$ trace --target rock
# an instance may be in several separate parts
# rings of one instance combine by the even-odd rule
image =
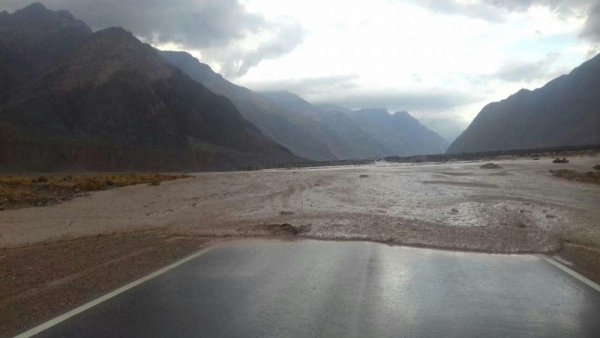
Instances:
[[[479,167],[482,169],[499,169],[502,167],[498,165],[493,163],[488,163],[481,166]]]

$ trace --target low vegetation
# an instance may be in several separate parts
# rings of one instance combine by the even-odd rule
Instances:
[[[480,168],[483,169],[499,169],[502,167],[494,163],[486,163],[488,164],[481,165]]]
[[[78,195],[88,192],[140,184],[158,185],[163,181],[167,181],[187,177],[186,175],[145,174],[138,173],[129,174],[68,175],[28,176],[0,176],[0,210],[32,206],[41,206],[56,203],[70,199]]]
[[[600,172],[596,171],[596,172],[591,171],[587,172],[581,172],[573,170],[567,169],[550,170],[550,172],[555,176],[560,178],[567,179],[587,183],[600,184]]]

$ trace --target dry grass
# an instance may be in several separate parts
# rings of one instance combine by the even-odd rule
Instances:
[[[159,185],[163,181],[167,181],[187,177],[186,175],[172,175],[132,173],[126,174],[68,175],[30,176],[0,176],[0,210],[32,206],[40,206],[59,202],[70,199],[79,194],[112,188],[141,184]]]
[[[574,170],[566,169],[561,169],[557,170],[552,170],[550,171],[554,176],[575,181],[587,183],[600,184],[600,172],[591,172],[593,171],[585,172],[579,172]]]

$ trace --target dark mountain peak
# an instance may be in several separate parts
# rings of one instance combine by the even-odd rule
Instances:
[[[521,96],[526,95],[532,92],[532,91],[528,89],[523,88],[518,91],[518,92],[513,95],[516,96]]]
[[[579,66],[574,69],[573,72],[583,69],[596,67],[600,67],[600,53],[586,61]]]
[[[170,64],[180,69],[189,75],[189,76],[205,85],[214,84],[220,84],[227,83],[225,79],[219,74],[213,71],[211,67],[206,64],[202,63],[196,58],[187,52],[177,51],[156,51]]]
[[[391,114],[384,108],[370,108],[356,111],[351,114],[352,118],[364,129],[376,138],[380,143],[385,145],[392,151],[385,156],[404,156],[420,154],[427,154],[440,153],[446,150],[447,142],[437,134],[421,124],[419,121],[406,112],[402,111]]]
[[[75,26],[82,27],[91,33],[91,29],[84,23],[78,20],[69,12],[65,10],[54,11],[47,9],[42,3],[34,3],[24,8],[16,11],[11,15],[9,14],[12,23],[14,27],[25,26],[24,28],[31,30],[36,30],[43,29],[51,32],[62,29],[63,30]],[[1,17],[7,17],[4,11]]]
[[[75,17],[68,11],[66,10],[59,10],[55,12],[57,13],[56,14],[63,18],[70,20],[76,21]]]
[[[567,75],[563,75],[532,91],[523,89],[503,100],[486,105],[469,126],[447,150],[451,153],[526,149],[600,144],[600,79],[600,55],[585,62]]]
[[[84,27],[88,27],[83,22],[76,19],[69,11],[63,10],[54,11],[47,9],[42,3],[34,3],[13,13],[12,18],[16,21],[26,22],[34,25],[34,26],[42,24],[44,25],[53,24],[62,26],[69,25],[76,25]]]
[[[415,118],[408,113],[409,112],[403,111],[399,111],[392,113],[392,116],[396,118],[409,118],[413,119]]]
[[[97,85],[109,80],[114,75],[123,72],[135,72],[144,76],[151,81],[168,78],[173,75],[173,69],[165,64],[154,48],[141,42],[131,33],[122,28],[110,27],[94,33],[73,55],[66,69],[61,70],[62,78],[58,82],[62,88],[70,88],[92,83]]]
[[[200,67],[206,69],[206,70],[214,73],[214,72],[210,66],[206,64],[202,63],[196,58],[192,55],[187,52],[183,51],[160,51],[160,53],[162,53],[166,55],[168,54],[172,55],[173,58],[180,62],[183,62],[192,64],[198,67]]]
[[[35,2],[25,7],[14,12],[13,16],[14,15],[17,17],[25,18],[26,17],[30,17],[30,18],[43,16],[44,15],[49,15],[54,12],[49,10],[42,4],[38,2]]]
[[[134,37],[132,33],[126,30],[121,27],[109,27],[98,31],[93,35],[97,39],[103,38],[116,39],[120,39],[127,42],[138,43],[140,42]]]
[[[9,64],[5,65],[13,75],[13,79],[19,82],[36,77],[76,49],[87,40],[92,33],[91,29],[84,23],[76,19],[69,13],[65,11],[52,11],[38,3],[36,3],[15,12],[7,16],[3,14],[0,18],[0,45],[9,46],[3,52],[3,59]]]

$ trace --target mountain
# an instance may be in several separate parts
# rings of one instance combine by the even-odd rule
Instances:
[[[353,120],[357,124],[377,141],[388,149],[386,156],[409,156],[414,155],[437,154],[445,152],[448,145],[447,141],[436,133],[420,123],[419,121],[406,112],[396,112],[390,115],[386,109],[364,109],[348,113]]]
[[[524,89],[502,101],[489,104],[483,109],[471,124],[448,149],[448,153],[477,152],[503,150],[529,149],[562,146],[593,145],[600,144],[600,54],[575,69],[571,73],[553,80],[541,88],[531,91]]]
[[[334,155],[336,159],[367,159],[371,158],[375,159],[385,156],[389,153],[389,149],[378,143],[372,136],[367,133],[349,117],[345,109],[337,110],[324,110],[312,104],[295,94],[284,91],[273,91],[260,93],[270,101],[278,106],[282,111],[287,112],[290,119],[307,130],[311,135],[319,140],[327,146]]]
[[[8,90],[0,102],[0,165],[4,168],[28,168],[38,170],[51,170],[75,168],[98,170],[150,169],[155,170],[208,169],[224,169],[300,160],[286,149],[262,135],[254,125],[242,118],[235,106],[225,97],[217,95],[165,62],[151,46],[142,43],[130,33],[120,28],[111,28],[93,33],[87,26],[65,11],[53,12],[38,4],[33,4],[10,15],[0,15],[0,73]]]
[[[262,93],[266,98],[299,115],[309,116],[317,122],[323,133],[329,140],[325,141],[334,152],[342,158],[376,158],[388,156],[408,156],[412,155],[442,153],[446,150],[448,144],[443,138],[423,125],[416,119],[405,112],[398,112],[390,115],[386,109],[364,109],[356,111],[333,105],[314,106],[293,93],[279,91]]]
[[[260,95],[240,86],[235,85],[213,71],[208,65],[200,63],[197,59],[185,52],[162,51],[160,53],[167,62],[180,69],[189,76],[214,92],[230,99],[244,117],[258,127],[263,134],[289,149],[296,155],[315,160],[330,160],[336,158],[326,145],[312,135],[310,131],[298,124],[298,120],[303,118],[291,116],[289,112],[283,111],[277,106]]]
[[[341,107],[331,106],[315,106],[295,94],[283,91],[276,91],[257,93],[231,83],[215,72],[207,65],[201,63],[192,56],[184,52],[164,51],[160,53],[168,62],[184,71],[188,76],[201,83],[211,90],[230,99],[240,111],[244,117],[256,125],[262,133],[288,148],[297,155],[315,160],[359,159],[378,158],[386,156],[418,154],[423,149],[426,153],[446,151],[443,139],[440,146],[412,146],[418,142],[423,141],[438,144],[441,138],[421,125],[416,126],[417,130],[424,132],[424,136],[404,147],[398,147],[396,144],[407,138],[400,133],[405,133],[404,127],[398,128],[397,142],[382,143],[378,139],[378,131],[364,128],[353,117],[352,111]],[[410,126],[414,126],[413,120],[409,119]],[[409,135],[421,135],[417,132]]]

